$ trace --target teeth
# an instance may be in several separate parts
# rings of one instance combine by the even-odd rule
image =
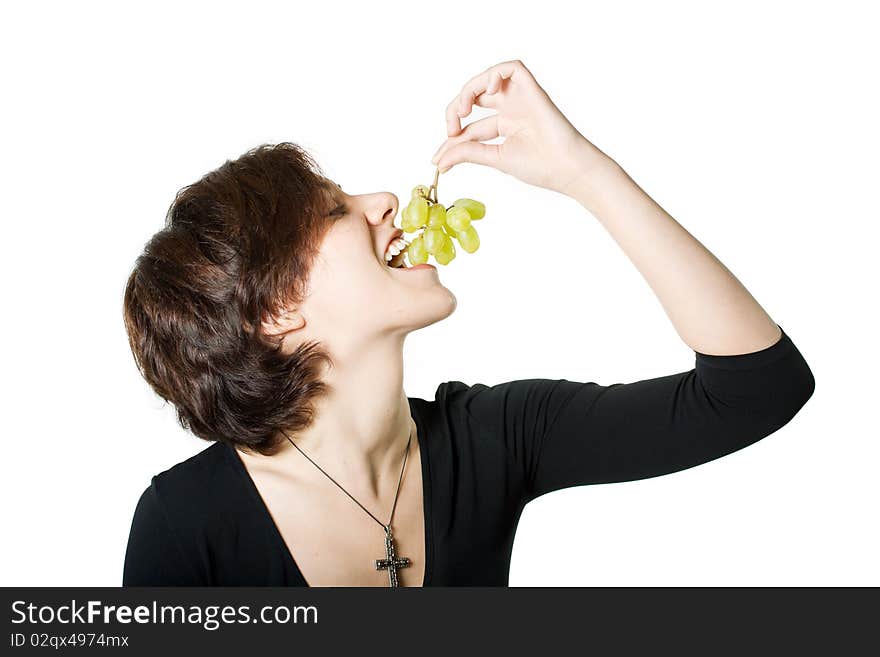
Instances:
[[[390,243],[385,254],[385,260],[390,261],[394,256],[399,255],[401,251],[405,250],[409,243],[404,238],[397,238]]]

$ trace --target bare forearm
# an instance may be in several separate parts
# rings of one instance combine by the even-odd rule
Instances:
[[[596,217],[640,272],[656,295],[683,341],[693,350],[701,353],[723,355],[749,353],[773,345],[781,335],[780,329],[741,283],[720,261],[641,189],[618,164],[586,143],[581,164],[585,173],[564,192],[576,200]]]

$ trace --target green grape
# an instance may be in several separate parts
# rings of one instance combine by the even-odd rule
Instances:
[[[478,201],[467,198],[460,198],[455,201],[453,205],[456,207],[461,207],[467,210],[472,220],[478,220],[484,217],[485,213],[485,205]]]
[[[425,248],[424,241],[421,235],[413,239],[407,249],[408,260],[411,265],[423,264],[427,262],[429,255]]]
[[[403,231],[408,233],[415,232],[419,227],[415,225],[412,219],[409,205],[406,205],[400,214],[401,222],[401,227]]]
[[[421,228],[424,224],[420,224],[414,219],[412,211],[409,205],[403,209],[401,220],[401,227],[405,232],[410,233],[415,232]]]
[[[471,225],[472,221],[482,219],[485,215],[485,204],[470,198],[460,198],[447,207],[437,201],[436,190],[439,173],[437,168],[432,186],[417,185],[412,188],[410,201],[400,213],[401,227],[405,233],[418,232],[406,249],[407,262],[412,266],[426,263],[432,255],[439,264],[446,265],[456,257],[456,239],[463,250],[471,254],[479,249],[480,239],[476,229]]]
[[[469,213],[465,208],[458,206],[454,206],[447,211],[446,220],[447,225],[457,233],[464,230],[470,226],[471,221],[471,217]]]
[[[425,250],[429,253],[435,256],[442,247],[445,241],[452,241],[449,237],[445,235],[442,229],[434,227],[430,227],[425,229],[422,235],[424,242]]]
[[[412,222],[419,227],[425,226],[428,218],[428,203],[426,199],[419,197],[411,200],[408,206],[410,208],[409,212],[412,218]]]
[[[434,204],[429,208],[427,225],[430,227],[435,227],[439,228],[443,227],[446,221],[446,210],[444,206],[438,203],[439,204]]]
[[[446,265],[456,257],[456,250],[452,239],[445,235],[445,239],[441,247],[434,255],[436,261],[442,265]]]
[[[460,232],[457,237],[462,248],[469,253],[474,253],[479,248],[480,242],[477,232],[473,226],[469,226],[468,228]]]

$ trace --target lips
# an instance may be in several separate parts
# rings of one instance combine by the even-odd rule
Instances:
[[[405,233],[400,229],[398,228],[393,231],[381,252],[379,254],[379,260],[383,265],[387,266],[388,264],[385,260],[385,254],[393,241],[397,239],[402,237]]]
[[[404,232],[400,229],[396,229],[387,241],[384,247],[379,255],[380,259],[384,262],[384,257],[387,250],[391,243],[395,240],[403,236]]]

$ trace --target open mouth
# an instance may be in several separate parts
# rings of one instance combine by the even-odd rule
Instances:
[[[392,268],[407,268],[408,266],[406,263],[406,251],[404,250],[397,255],[392,257],[390,261],[386,261],[386,265]]]
[[[406,258],[408,243],[404,238],[398,237],[390,242],[386,250],[385,257],[385,265],[393,268],[407,268]],[[399,251],[395,255],[394,251]]]

